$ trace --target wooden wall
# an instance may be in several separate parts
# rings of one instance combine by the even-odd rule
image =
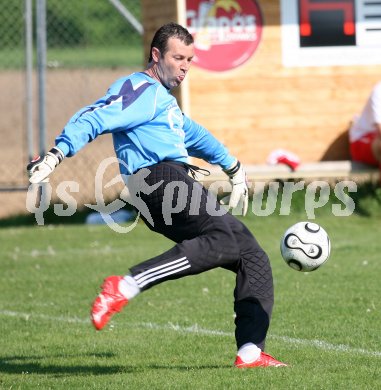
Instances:
[[[259,47],[253,57],[241,67],[223,74],[209,72],[193,67],[189,78],[191,111],[193,118],[206,126],[246,163],[263,163],[271,151],[277,148],[283,148],[298,154],[303,161],[337,160],[349,158],[346,129],[353,115],[361,109],[374,83],[381,78],[381,66],[360,66],[287,68],[282,65],[281,52],[280,0],[260,0],[259,3],[263,13],[264,21],[263,37]]]
[[[161,0],[159,5],[157,1],[151,0],[141,0],[142,7],[142,21],[144,28],[144,34],[143,38],[144,48],[144,58],[148,60],[151,41],[155,32],[160,26],[171,21],[178,22],[177,4],[175,0]]]
[[[228,146],[232,153],[236,154],[245,163],[264,163],[269,153],[273,150],[279,148],[287,149],[299,155],[302,161],[339,160],[349,158],[346,129],[353,115],[361,109],[374,83],[381,78],[381,66],[342,66],[293,68],[282,66],[280,11],[280,0],[259,0],[264,22],[262,39],[258,49],[250,60],[240,67],[230,71],[218,73],[203,70],[194,66],[188,75],[190,113],[193,118],[205,126]],[[164,0],[160,7],[150,9],[151,21],[146,15],[144,23],[149,22],[147,32],[151,32],[150,27],[167,21],[175,15],[176,1]],[[155,1],[144,0],[143,3],[152,5]]]
[[[157,29],[164,24],[171,22],[176,22],[184,25],[183,12],[185,5],[185,0],[162,0],[159,2],[156,0],[141,0],[142,8],[142,23],[144,27],[143,43],[144,47],[144,57],[146,62],[148,61],[150,50],[151,41]],[[184,88],[178,88],[172,92],[176,97],[180,105],[181,105]]]

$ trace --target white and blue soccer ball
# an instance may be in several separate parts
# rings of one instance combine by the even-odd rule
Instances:
[[[292,269],[303,272],[310,272],[316,270],[326,262],[330,255],[331,248],[329,236],[325,230],[318,224],[310,222],[298,222],[286,230],[281,240],[280,247],[281,254],[284,260]]]

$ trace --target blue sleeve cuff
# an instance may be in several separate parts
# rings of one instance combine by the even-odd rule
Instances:
[[[230,155],[229,155],[223,159],[220,163],[221,168],[225,170],[231,168],[232,166],[237,160],[236,158]]]
[[[64,142],[61,141],[56,144],[56,147],[60,149],[63,153],[66,156],[64,157],[68,156],[70,149],[68,144]]]

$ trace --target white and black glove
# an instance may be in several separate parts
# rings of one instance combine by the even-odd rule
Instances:
[[[29,181],[33,184],[38,183],[49,180],[47,178],[55,168],[61,163],[65,156],[63,152],[57,147],[53,147],[43,158],[39,156],[31,161],[27,166],[27,170],[29,175]]]
[[[225,197],[221,200],[221,204],[228,205],[230,209],[235,209],[239,207],[239,210],[242,211],[242,215],[245,216],[247,212],[248,208],[248,190],[247,179],[246,174],[240,162],[238,160],[229,168],[223,170],[229,177],[230,181],[232,185],[232,191],[229,196]]]

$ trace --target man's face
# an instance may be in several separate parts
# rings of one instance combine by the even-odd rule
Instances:
[[[192,44],[187,46],[186,44],[177,38],[169,38],[167,46],[167,50],[163,56],[157,49],[157,74],[163,85],[169,89],[179,86],[184,79],[190,67],[191,62],[194,55],[194,45]]]

